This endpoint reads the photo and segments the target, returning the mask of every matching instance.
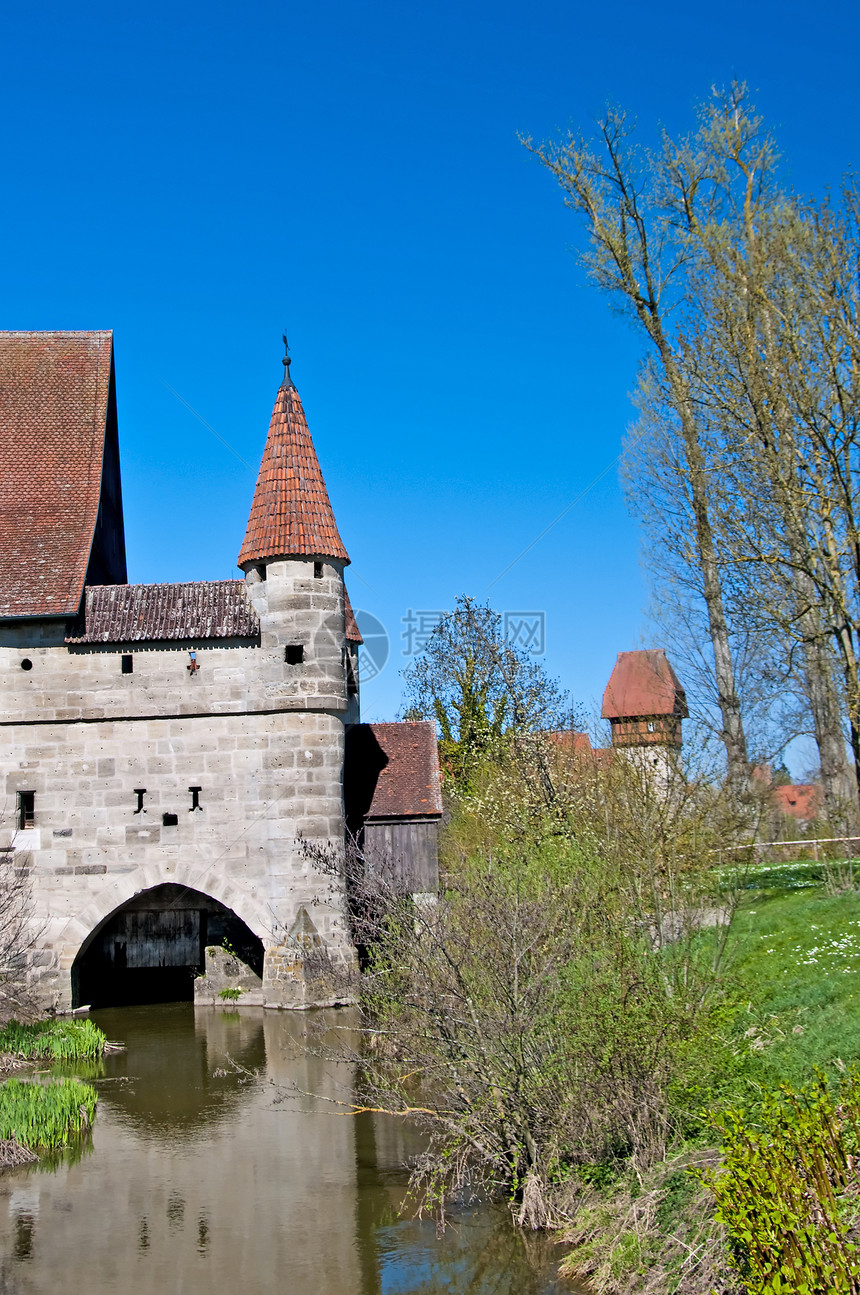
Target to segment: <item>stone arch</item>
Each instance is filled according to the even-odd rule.
[[[61,967],[68,968],[95,933],[111,915],[135,898],[139,893],[170,882],[203,893],[230,909],[266,944],[273,939],[273,919],[270,911],[254,892],[224,878],[215,864],[205,867],[184,866],[177,864],[166,874],[155,868],[140,868],[131,873],[112,879],[94,895],[88,896],[86,905],[66,922],[57,939]]]
[[[177,859],[169,870],[143,866],[119,877],[107,878],[105,884],[94,894],[86,895],[84,905],[64,923],[54,940],[56,976],[55,1005],[61,1009],[72,1007],[72,968],[111,918],[141,894],[168,883],[199,892],[233,912],[262,943],[264,949],[275,942],[274,919],[266,903],[251,886],[243,887],[241,882],[226,877],[217,863],[204,865],[184,864]]]
[[[265,952],[262,940],[232,908],[202,891],[171,880],[136,892],[131,899],[114,908],[82,941],[70,969],[69,984],[72,1007],[88,1005],[98,1007],[194,999],[196,983],[208,965],[208,947],[224,945],[259,980],[263,972]]]

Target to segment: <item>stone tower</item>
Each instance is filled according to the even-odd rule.
[[[685,693],[663,649],[644,649],[619,653],[603,697],[602,717],[610,720],[613,749],[626,751],[637,756],[645,766],[654,768],[660,775],[668,776],[672,761],[682,746],[681,720],[688,716]]]
[[[354,718],[349,627],[343,572],[350,559],[340,537],[299,394],[290,376],[290,357],[284,357],[284,378],[277,394],[244,539],[238,559],[260,627],[261,673],[265,699],[280,712],[285,730],[278,759],[285,774],[280,788],[287,820],[295,824],[295,836],[338,848],[344,840],[343,780],[345,725]],[[338,963],[350,962],[354,955],[344,925],[344,897],[333,883],[330,906],[315,901],[312,911],[305,907],[284,946],[267,954],[264,978],[267,1004],[281,996],[278,984],[287,968],[283,991],[287,1006],[295,994],[290,967],[295,965],[293,945],[311,940]],[[307,866],[295,854],[296,840],[283,843],[299,875]]]
[[[343,846],[345,733],[359,729],[359,633],[343,584],[347,561],[289,362],[276,398],[241,552],[242,579],[155,584],[127,584],[111,333],[0,333],[0,802],[0,898],[5,876],[24,876],[32,903],[34,945],[26,970],[35,1002],[58,1009],[219,995],[209,970],[230,947],[245,966],[241,1003],[277,1008],[322,1005],[349,996],[349,979],[332,973],[355,967],[343,880],[327,863]],[[428,737],[424,761],[415,759],[419,725],[394,726],[352,767],[372,829],[391,834],[417,891],[435,867],[436,787],[435,744]]]

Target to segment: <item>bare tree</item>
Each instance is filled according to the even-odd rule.
[[[14,1015],[30,1012],[31,1008],[28,995],[28,977],[32,953],[38,938],[38,930],[34,924],[30,874],[30,855],[10,848],[0,851],[0,1020],[5,1020]]]
[[[563,141],[536,145],[530,140],[523,141],[560,182],[567,205],[582,218],[592,246],[585,262],[600,286],[620,302],[649,338],[665,382],[667,398],[678,421],[694,525],[693,535],[707,616],[730,781],[740,790],[748,783],[749,761],[723,593],[721,569],[713,532],[707,466],[700,426],[679,353],[679,317],[683,320],[687,280],[700,254],[689,233],[693,220],[709,222],[718,218],[723,194],[712,175],[713,152],[706,147],[704,130],[698,146],[675,147],[666,139],[661,156],[645,158],[631,146],[631,129],[623,112],[611,111],[598,123],[600,151],[570,133]],[[750,128],[744,146],[768,158],[770,146],[759,142]]]
[[[819,749],[827,812],[832,825],[854,832],[860,823],[857,789],[860,743],[860,534],[857,527],[858,393],[860,323],[858,205],[853,189],[845,193],[841,213],[788,196],[777,187],[774,144],[747,106],[745,87],[734,85],[705,109],[696,135],[677,142],[663,136],[661,153],[643,160],[630,149],[624,116],[610,113],[601,124],[601,154],[574,140],[533,148],[562,184],[567,202],[583,216],[593,245],[588,261],[599,282],[629,307],[655,347],[641,384],[643,399],[657,402],[662,431],[641,441],[641,426],[628,448],[628,484],[660,550],[656,565],[672,577],[673,611],[696,621],[700,605],[707,626],[711,667],[731,780],[740,788],[747,752],[746,715],[777,689],[804,698]],[[642,504],[644,490],[657,484],[656,496]],[[855,755],[853,769],[846,746],[846,732]]]

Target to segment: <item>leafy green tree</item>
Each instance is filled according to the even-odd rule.
[[[529,654],[505,640],[500,614],[464,595],[457,598],[455,609],[438,623],[424,652],[404,671],[405,693],[404,718],[425,719],[436,722],[443,768],[460,790],[473,788],[482,766],[533,735],[567,728],[574,717],[569,698]]]

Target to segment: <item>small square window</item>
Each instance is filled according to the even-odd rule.
[[[121,655],[121,670],[122,674],[129,674],[133,673],[133,655],[129,653]]]
[[[25,830],[33,826],[35,819],[35,791],[19,791],[17,795],[18,803],[18,830]]]
[[[303,645],[292,644],[285,647],[285,662],[289,664],[299,664],[303,663],[304,657],[304,649]]]

